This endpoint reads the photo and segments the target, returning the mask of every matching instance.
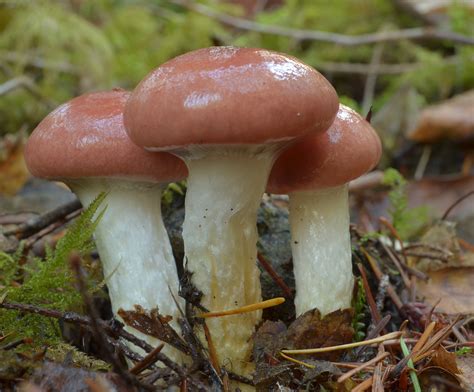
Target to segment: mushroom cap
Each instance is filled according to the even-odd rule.
[[[263,144],[295,138],[310,132],[325,131],[333,121],[338,109],[338,97],[330,83],[317,71],[293,57],[268,50],[231,47],[210,47],[190,52],[170,60],[147,75],[134,90],[125,109],[125,123],[129,136],[138,145],[152,150],[169,149],[179,149],[189,145],[208,145],[217,144],[228,145]]]
[[[348,107],[340,105],[335,121],[326,133],[305,136],[292,145],[281,154],[274,165],[268,181],[267,190],[272,193],[288,193],[302,191],[317,190],[342,185],[374,168],[380,159],[382,151],[381,142],[376,132],[365,119]]]
[[[60,106],[43,119],[30,136],[25,149],[25,159],[29,170],[36,177],[62,180],[89,177],[112,177],[160,182],[176,181],[186,177],[187,169],[182,161],[169,153],[150,153],[134,145],[128,137],[123,124],[123,110],[130,93],[123,90],[116,89],[111,91],[93,93],[80,96]]]

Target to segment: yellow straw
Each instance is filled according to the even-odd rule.
[[[244,306],[231,310],[215,311],[201,314],[196,317],[207,318],[226,316],[233,315],[250,312],[275,306],[279,305],[285,302],[285,298],[281,297],[277,297],[272,299],[253,304]]]
[[[281,352],[280,351],[280,355],[284,358],[290,361],[303,366],[313,369],[315,368],[315,366],[304,362],[291,357]]]
[[[383,341],[400,337],[402,333],[398,331],[384,335],[380,337],[363,341],[346,344],[335,346],[317,348],[311,349],[289,350],[282,350],[282,353],[289,354],[312,354],[332,351],[352,348],[377,343],[383,342]]]

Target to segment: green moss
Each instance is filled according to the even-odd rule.
[[[82,302],[81,296],[76,290],[74,278],[68,264],[68,258],[73,251],[83,254],[89,251],[92,247],[91,236],[97,224],[105,209],[97,213],[99,207],[106,195],[102,194],[97,197],[68,230],[64,237],[59,240],[54,252],[49,251],[45,260],[35,259],[31,267],[24,270],[27,274],[22,285],[13,287],[8,287],[2,295],[5,301],[36,305],[47,308],[63,311],[74,309],[80,309]],[[58,342],[60,338],[60,333],[58,321],[35,314],[23,314],[16,311],[0,310],[0,331],[4,334],[12,333],[13,338],[31,337],[34,345]],[[18,265],[16,271],[11,268],[13,258],[9,259],[4,257],[2,261],[10,266],[9,276],[13,277],[18,271]]]
[[[119,86],[131,89],[151,70],[174,56],[199,48],[219,44],[260,47],[289,53],[324,71],[341,95],[346,95],[352,107],[357,107],[362,99],[365,76],[331,72],[331,63],[357,63],[370,64],[375,45],[345,46],[229,28],[212,18],[189,11],[166,0],[149,2],[142,0],[85,0],[78,2],[51,0],[10,0],[7,6],[0,7],[0,84],[18,76],[25,75],[34,81],[45,100],[21,89],[9,93],[0,100],[1,134],[16,131],[26,123],[30,131],[56,105],[85,92]],[[403,85],[410,85],[426,103],[434,102],[451,95],[474,87],[473,58],[474,48],[446,41],[400,41],[383,43],[382,64],[416,63],[420,65],[414,71],[379,76],[373,106],[375,113]],[[395,8],[391,0],[334,0],[329,8],[325,2],[310,0],[286,0],[282,5],[257,14],[253,19],[260,24],[354,35],[407,28],[419,26],[419,22]],[[449,10],[446,27],[463,34],[473,36],[472,10],[455,1]],[[237,16],[243,16],[243,10],[235,5],[216,0],[201,0],[208,8]]]
[[[407,183],[403,176],[395,169],[390,168],[385,171],[383,181],[384,184],[391,187],[389,194],[390,207],[389,212],[391,216],[392,224],[397,231],[402,240],[406,240],[419,233],[422,228],[425,227],[428,222],[428,209],[424,207],[408,208],[408,199],[406,191],[406,187]]]
[[[352,322],[352,326],[354,330],[354,341],[360,341],[364,339],[365,335],[365,331],[367,327],[364,321],[366,317],[367,303],[364,287],[362,281],[360,277],[356,278],[357,294],[353,299],[354,317]]]

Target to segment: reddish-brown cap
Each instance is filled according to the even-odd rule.
[[[314,190],[342,185],[359,176],[369,171],[376,166],[381,156],[382,149],[380,140],[377,134],[367,121],[358,114],[344,105],[340,105],[337,116],[333,124],[326,133],[322,134],[306,136],[284,151],[276,161],[271,173],[267,187],[268,191],[272,193],[287,193],[310,190]]]
[[[323,76],[311,67],[290,56],[265,50],[230,47],[212,47],[191,52],[170,60],[147,75],[135,89],[125,109],[125,124],[130,137],[135,143],[146,148],[155,149],[180,148],[188,145],[217,144],[260,144],[294,138],[310,132],[325,131],[333,121],[338,109],[338,99],[335,90]]]
[[[43,178],[56,179],[91,177],[106,177],[129,178],[162,182],[174,181],[185,178],[187,171],[181,160],[168,153],[150,153],[134,145],[128,137],[123,124],[123,110],[130,93],[117,89],[112,91],[87,94],[76,98],[60,106],[47,116],[34,130],[27,143],[25,150],[25,159],[30,172],[35,176]]]

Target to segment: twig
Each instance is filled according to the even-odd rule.
[[[157,361],[157,355],[160,353],[164,346],[164,342],[158,346],[151,352],[146,355],[143,359],[143,360],[135,364],[135,366],[129,370],[130,372],[131,373],[136,375],[140,373],[144,370],[148,368],[152,365]]]
[[[38,216],[37,214],[23,211],[21,212],[14,212],[10,213],[0,214],[0,225],[18,225],[24,223],[29,219],[31,219],[31,215],[35,217]]]
[[[63,219],[70,214],[81,209],[82,205],[78,199],[75,199],[39,216],[33,218],[21,224],[13,230],[5,231],[4,236],[15,235],[19,239],[24,239],[38,232],[56,222]]]
[[[16,340],[5,345],[1,347],[0,346],[0,350],[5,350],[5,351],[13,349],[23,344],[31,344],[32,342],[33,341],[29,338],[21,338],[23,339]]]
[[[379,282],[379,284],[376,297],[376,306],[379,313],[381,313],[384,307],[384,303],[386,295],[388,284],[389,286],[389,276],[387,275],[383,275]]]
[[[431,322],[425,329],[425,330],[415,345],[412,350],[412,353],[416,354],[417,352],[421,350],[421,349],[430,337],[433,330],[436,325],[436,322]]]
[[[371,69],[370,64],[362,63],[325,62],[318,62],[314,64],[319,71],[334,73],[351,74],[351,75],[355,74],[366,75],[371,73],[381,75],[379,74],[390,75],[397,75],[410,72],[413,72],[427,65],[421,62],[411,63],[387,64],[380,63],[376,69]],[[442,59],[443,65],[455,65],[461,63],[462,60],[457,56],[452,56]]]
[[[466,199],[472,195],[474,195],[474,190],[471,191],[461,197],[450,206],[445,212],[442,216],[441,220],[446,220],[448,216],[454,208]]]
[[[208,327],[207,326],[206,322],[203,323],[203,328],[206,340],[207,341],[210,360],[210,362],[216,373],[219,375],[221,374],[221,369],[217,352],[213,342],[211,334]]]
[[[24,89],[33,96],[43,102],[47,107],[53,109],[57,104],[51,100],[43,94],[33,81],[29,78],[25,76],[21,76],[10,80],[0,85],[0,96],[5,95],[19,88],[23,88]]]
[[[373,381],[373,377],[370,377],[361,383],[356,386],[356,387],[352,389],[352,392],[362,392],[368,389],[372,386]]]
[[[286,295],[287,298],[291,299],[295,296],[294,295],[292,291],[286,284],[283,280],[273,268],[269,262],[259,253],[257,255],[257,259],[260,264],[270,276]]]
[[[381,61],[382,56],[384,48],[384,43],[381,42],[376,44],[374,48],[369,66],[369,71],[370,71],[367,75],[365,83],[363,96],[362,107],[362,112],[364,113],[368,112],[372,105],[374,97],[377,79],[378,75],[375,71],[378,67],[378,65]]]
[[[371,330],[369,327],[369,332],[364,340],[368,340],[376,337],[384,330],[388,323],[391,319],[391,315],[389,314],[388,314],[381,319],[379,323],[375,324],[375,325]],[[355,349],[354,352],[354,356],[358,358],[367,347],[368,346],[362,346],[360,347]]]
[[[253,386],[255,386],[255,384],[252,379],[237,374],[229,371],[227,371],[227,373],[229,376],[229,378],[235,381]]]
[[[404,245],[402,240],[399,235],[397,231],[390,221],[389,221],[384,217],[379,217],[379,222],[383,225],[388,228],[391,233],[399,242],[402,252],[404,249]]]
[[[81,214],[82,210],[76,210],[62,219],[53,223],[45,228],[34,234],[25,240],[24,247],[24,254],[37,242],[47,235],[53,232]]]
[[[357,266],[361,274],[362,281],[367,300],[371,314],[372,318],[372,323],[375,324],[380,322],[381,318],[381,316],[378,310],[368,282],[367,275],[365,269],[362,264],[358,263]]]
[[[393,253],[391,249],[385,244],[381,241],[379,241],[379,242],[386,253],[395,265],[399,272],[406,287],[410,289],[411,283],[409,278],[402,267],[401,262],[402,261],[398,259],[397,255]]]
[[[385,352],[383,353],[378,355],[374,358],[353,369],[339,377],[337,381],[338,383],[342,383],[343,382],[357,373],[381,361],[391,354],[387,353],[389,352]]]
[[[27,57],[30,55],[28,53],[8,52],[1,51],[2,60],[9,62],[18,62],[20,61],[37,68],[44,69],[52,70],[76,75],[79,74],[79,69],[71,64],[63,62],[64,63],[58,62],[48,61],[39,57]]]
[[[413,2],[405,0],[392,0],[393,4],[402,11],[411,16],[419,20],[424,24],[429,25],[437,25],[436,17],[431,14],[427,13],[426,14],[418,11],[414,5]]]
[[[384,175],[382,171],[377,170],[366,174],[356,179],[349,182],[349,192],[359,192],[376,187],[382,185],[382,180]]]
[[[346,368],[351,369],[357,368],[365,363],[364,361],[363,363],[357,362],[330,362],[334,365],[338,367]],[[367,369],[369,370],[373,370],[373,368],[372,366],[368,366]]]
[[[384,392],[385,390],[383,384],[383,379],[382,364],[380,361],[375,367],[373,375],[373,382],[372,391],[375,392]],[[378,350],[380,355],[384,353],[385,353],[385,351],[383,345],[380,345]]]
[[[452,256],[452,252],[443,248],[440,246],[425,243],[415,242],[414,242],[409,244],[405,245],[405,250],[407,250],[417,248],[424,248],[438,252],[446,254],[447,257]]]
[[[430,145],[425,145],[423,148],[422,154],[417,165],[414,176],[414,180],[419,181],[422,179],[429,161],[431,156],[432,150],[432,146]]]
[[[407,256],[422,258],[426,258],[435,260],[439,260],[443,262],[448,263],[450,258],[440,254],[434,254],[425,252],[413,251],[406,251],[403,253]]]
[[[370,265],[377,279],[380,281],[383,275],[375,259],[362,247],[360,249],[364,254],[369,262]],[[402,309],[403,304],[399,297],[396,293],[392,286],[391,287],[390,282],[387,288],[387,292],[392,300],[392,301],[399,311]]]
[[[400,337],[402,333],[397,331],[373,339],[334,346],[308,349],[283,350],[281,351],[286,354],[313,354],[347,349],[351,348],[379,343],[392,339]]]
[[[92,323],[90,318],[73,312],[63,312],[55,310],[43,308],[33,305],[8,302],[0,302],[0,308],[17,311],[36,314],[44,316],[63,320],[65,322],[77,324],[91,328]],[[106,332],[115,337],[120,337],[149,353],[154,349],[151,345],[123,329],[123,324],[115,319],[112,326],[102,320],[97,320],[100,325]],[[165,354],[159,353],[158,360],[174,371],[181,377],[187,377],[186,373],[182,367],[167,357]],[[139,355],[130,350],[126,346],[120,347],[126,356],[136,361],[141,361],[142,359]]]
[[[445,31],[430,27],[405,29],[393,31],[389,31],[353,36],[327,32],[314,30],[304,30],[263,24],[219,12],[198,3],[184,0],[173,0],[172,3],[182,6],[189,10],[209,17],[229,26],[242,30],[257,32],[289,37],[298,40],[307,40],[323,42],[346,46],[354,46],[378,43],[379,42],[391,42],[403,40],[449,40],[455,43],[470,45],[474,45],[474,39],[470,37],[449,31]]]
[[[100,326],[99,321],[100,317],[87,291],[84,273],[81,267],[81,261],[80,256],[76,253],[74,253],[68,258],[72,269],[75,274],[79,292],[81,294],[86,310],[90,316],[92,332],[97,342],[107,342],[107,337],[104,331]],[[135,376],[128,372],[122,365],[114,353],[107,344],[101,346],[105,356],[112,365],[113,369],[121,376],[123,380],[131,386],[134,386],[144,388],[148,390],[155,390],[153,386],[140,382]]]

